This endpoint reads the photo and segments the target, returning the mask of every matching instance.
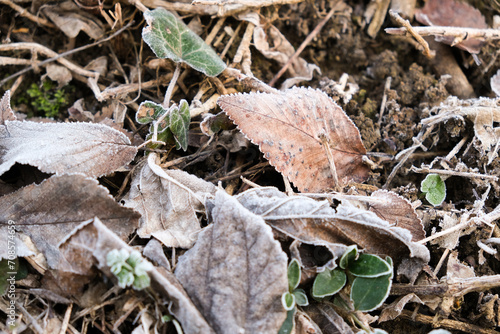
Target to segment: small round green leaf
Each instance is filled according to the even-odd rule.
[[[140,105],[136,114],[136,121],[140,124],[147,124],[155,121],[168,111],[160,105],[151,101],[144,101]]]
[[[343,288],[347,280],[346,275],[343,270],[335,269],[333,270],[326,270],[318,274],[315,279],[312,290],[312,295],[317,298],[321,298],[335,294]]]
[[[295,306],[295,297],[292,293],[288,292],[285,292],[282,296],[282,302],[283,306],[287,311],[292,310]]]
[[[389,294],[392,281],[392,274],[373,278],[357,277],[355,278],[352,284],[350,297],[353,302],[355,310],[365,312],[374,310],[381,306]]]
[[[357,245],[350,245],[346,250],[342,256],[339,263],[340,268],[345,269],[347,268],[350,262],[355,260],[358,254],[358,252]]]
[[[358,259],[350,262],[348,266],[348,270],[355,276],[360,277],[377,277],[389,274],[392,272],[392,266],[384,260],[378,256],[370,254],[360,254]]]
[[[301,276],[301,272],[300,265],[297,259],[294,258],[289,264],[287,273],[288,277],[289,290],[292,291],[297,288],[300,282]]]
[[[177,19],[174,15],[163,8],[158,8],[152,11],[148,11],[144,12],[144,17],[148,25],[143,29],[142,34],[143,39],[151,48],[158,58],[168,58],[177,63],[181,62],[185,62],[193,68],[209,76],[216,76],[222,72],[226,67],[224,63],[213,49],[209,46],[197,35],[186,26],[181,20]]]
[[[297,289],[292,292],[292,293],[295,297],[295,303],[300,306],[305,306],[309,305],[308,299],[306,294],[304,290],[302,289]]]
[[[428,174],[421,184],[421,190],[426,196],[427,201],[434,206],[438,206],[442,204],[446,196],[446,186],[444,182],[438,174]]]

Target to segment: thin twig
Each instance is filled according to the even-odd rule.
[[[434,53],[430,49],[428,44],[423,38],[420,34],[417,33],[411,25],[409,21],[404,19],[396,12],[392,10],[388,10],[391,17],[392,18],[399,24],[405,28],[406,28],[407,32],[411,34],[419,43],[423,48],[422,52],[427,58],[431,59],[435,56]]]
[[[272,87],[281,76],[285,73],[288,68],[297,58],[304,49],[321,30],[323,27],[333,15],[337,11],[345,4],[341,1],[334,6],[326,16],[315,28],[307,37],[302,43],[296,51],[289,59],[287,62],[275,76],[270,82],[269,85]]]
[[[242,60],[244,53],[248,51],[249,49],[255,26],[253,23],[249,22],[239,46],[233,59],[233,63],[240,63]]]
[[[452,45],[453,46],[468,39],[480,39],[485,41],[490,40],[495,40],[500,39],[500,30],[496,29],[483,29],[463,27],[439,26],[427,26],[423,27],[412,27],[414,32],[421,36],[432,36],[455,37],[455,39]],[[406,27],[400,28],[389,28],[385,29],[386,33],[393,35],[405,35],[408,31]]]
[[[0,0],[0,4],[4,4],[9,6],[13,9],[20,13],[19,14],[19,15],[35,22],[41,25],[43,25],[49,28],[56,28],[56,26],[47,20],[43,18],[36,16],[32,14],[26,9],[16,4],[9,0]]]
[[[414,166],[412,166],[410,170],[411,171],[417,173],[431,173],[452,176],[457,176],[471,178],[477,178],[494,181],[498,181],[500,179],[496,176],[477,173],[466,172],[462,172],[450,170],[436,169],[427,168],[423,167],[424,168],[418,168]]]
[[[41,66],[54,61],[58,61],[69,69],[83,76],[96,77],[96,72],[85,71],[76,65],[62,57],[70,55],[84,50],[110,40],[114,38],[130,27],[135,21],[130,21],[129,23],[121,28],[111,35],[105,38],[90,44],[59,54],[41,45],[34,43],[14,43],[2,45],[0,47],[5,47],[6,50],[15,49],[42,50],[46,51],[48,53],[40,52],[52,57],[41,62],[37,62],[37,66]],[[33,69],[32,65],[0,81],[0,86],[4,85],[8,81]],[[9,48],[9,46],[14,46],[14,48]],[[2,52],[4,49],[0,48]],[[70,66],[66,65],[70,63]]]

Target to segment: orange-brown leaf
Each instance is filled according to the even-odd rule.
[[[241,131],[254,143],[258,145],[264,156],[277,170],[287,177],[301,192],[321,192],[335,187],[328,159],[319,136],[324,134],[329,142],[339,181],[343,186],[350,181],[363,182],[368,176],[369,168],[362,163],[362,158],[366,153],[358,129],[339,106],[322,91],[309,88],[293,88],[283,92],[238,94],[222,96],[218,101],[219,105],[238,126]]]

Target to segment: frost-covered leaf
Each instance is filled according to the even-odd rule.
[[[377,277],[356,277],[351,286],[350,298],[353,302],[355,310],[365,312],[371,311],[380,307],[387,297],[388,297],[392,283],[392,278],[393,274],[392,267],[392,262],[389,257],[387,259],[391,268],[390,274]]]
[[[497,96],[498,97],[500,97],[500,70],[498,70],[496,74],[491,77],[490,81],[490,85],[492,90]]]
[[[248,211],[232,197],[221,190],[216,193],[210,216],[213,217],[214,222],[206,227],[200,234],[194,247],[179,258],[175,274],[195,304],[217,333],[276,333],[285,320],[286,312],[282,305],[281,296],[288,291],[287,268],[287,256],[282,251],[279,243],[274,240],[271,228],[259,217]]]
[[[358,250],[356,245],[350,245],[346,250],[340,259],[339,263],[339,267],[343,269],[347,268],[350,262],[354,261],[358,256]]]
[[[358,129],[338,105],[322,91],[309,88],[292,88],[284,92],[239,94],[221,96],[218,101],[219,105],[230,117],[253,143],[257,144],[264,155],[276,169],[289,179],[301,192],[321,192],[336,187],[326,152],[320,136],[327,136],[339,181],[342,187],[350,181],[361,182],[367,180],[369,169],[361,160],[366,153]]]
[[[69,262],[59,253],[58,245],[63,240],[82,222],[97,216],[116,234],[125,239],[134,231],[138,224],[139,215],[131,209],[123,207],[114,200],[107,189],[99,185],[97,181],[80,175],[64,175],[60,176],[53,176],[38,185],[34,184],[28,186],[0,198],[0,221],[14,221],[18,231],[23,232],[30,236],[34,244],[45,256],[50,268],[57,268],[63,264],[69,267],[73,264]],[[8,244],[2,239],[8,235],[3,226],[1,227],[0,245]]]
[[[136,121],[140,124],[147,124],[155,121],[168,111],[160,104],[155,103],[151,101],[144,101],[140,105],[136,114]]]
[[[306,292],[302,289],[297,289],[293,291],[293,295],[295,296],[295,303],[300,306],[306,306],[309,304]]]
[[[74,174],[79,173],[91,177],[99,177],[112,172],[130,162],[135,157],[137,149],[124,134],[108,126],[90,123],[38,123],[27,121],[6,121],[4,125],[0,125],[0,175],[6,172],[15,163],[27,164],[35,166],[45,173],[66,174]]]
[[[190,119],[191,119],[190,114],[189,105],[186,100],[181,100],[179,106],[174,108],[173,109],[170,116],[170,129],[173,135],[176,142],[177,149],[181,148],[186,152],[188,145],[188,134]]]
[[[93,15],[88,12],[80,10],[76,4],[72,1],[67,1],[51,6],[44,6],[43,11],[49,18],[64,34],[70,38],[74,38],[78,35],[80,31],[84,31],[89,36],[94,39],[99,39],[104,34],[104,30],[101,26],[100,21]]]
[[[133,177],[130,191],[124,205],[141,213],[140,226],[137,232],[141,238],[148,238],[152,236],[162,242],[165,246],[170,247],[190,248],[194,243],[201,228],[196,213],[205,211],[204,202],[206,197],[211,194],[215,194],[216,187],[212,184],[180,170],[166,170],[155,164],[156,154],[152,153],[148,156],[148,163],[137,169],[137,173]]]
[[[295,296],[291,293],[287,291],[282,296],[282,304],[286,311],[290,311],[290,310],[294,309],[295,305]]]
[[[396,193],[384,190],[378,190],[372,193],[371,197],[382,200],[381,202],[373,203],[368,203],[369,210],[375,213],[379,217],[387,221],[395,226],[404,228],[410,231],[412,235],[412,241],[416,242],[425,238],[425,234],[424,227],[421,220],[417,215],[415,210],[410,202],[406,199],[396,194]]]
[[[16,117],[11,107],[10,99],[11,99],[10,93],[10,89],[4,93],[4,94],[1,100],[0,101],[0,125],[2,125],[7,121],[12,121],[16,120]]]
[[[348,268],[350,272],[355,276],[360,277],[369,277],[367,278],[377,277],[389,274],[392,272],[392,266],[384,260],[376,255],[370,254],[360,254],[357,259],[349,263]]]
[[[188,28],[181,20],[177,19],[174,15],[163,8],[158,8],[152,11],[145,11],[144,16],[148,26],[143,29],[142,36],[145,41],[159,58],[167,58],[171,59],[175,62],[184,62],[199,71],[209,76],[216,76],[222,72],[226,67],[224,63],[211,47],[206,44],[202,39]]]
[[[334,257],[341,257],[349,246],[355,244],[366,252],[372,254],[391,256],[398,265],[405,259],[414,264],[410,273],[405,274],[411,276],[419,273],[423,265],[429,261],[430,257],[428,249],[423,245],[411,241],[412,235],[408,230],[394,226],[378,217],[372,212],[344,205],[339,205],[336,210],[332,209],[327,201],[316,201],[306,197],[298,196],[289,197],[275,188],[268,187],[248,190],[236,197],[246,208],[265,219],[273,228],[304,243],[325,246],[333,253]]]
[[[86,260],[92,265],[96,267],[109,277],[114,280],[114,276],[107,264],[107,256],[112,250],[119,249],[123,249],[129,254],[133,252],[133,248],[131,247],[103,224],[98,218],[96,218],[82,225],[79,230],[60,246],[65,250],[65,254],[72,254]],[[162,297],[168,299],[170,304],[169,310],[181,324],[185,334],[196,334],[203,333],[212,334],[216,333],[210,327],[191,301],[182,287],[172,273],[154,267],[148,271],[151,282],[151,286],[155,293]]]
[[[415,16],[416,20],[423,24],[431,26],[447,26],[486,29],[488,26],[484,17],[481,12],[465,2],[450,0],[427,0],[423,8],[416,11]],[[475,54],[479,53],[484,41],[477,39],[469,38],[455,46],[459,48]],[[454,36],[435,36],[436,41],[451,45],[454,40]]]
[[[292,291],[297,288],[300,282],[301,276],[301,272],[300,265],[297,259],[293,259],[289,264],[287,273],[289,285],[289,290]]]
[[[393,302],[382,310],[380,315],[379,322],[383,322],[394,319],[400,315],[406,304],[411,302],[414,303],[418,303],[423,304],[422,300],[414,293],[411,293],[404,296],[399,297]]]
[[[438,206],[442,204],[446,196],[446,186],[444,182],[438,174],[428,174],[421,184],[421,191],[425,194],[426,200],[434,206]]]
[[[326,270],[318,274],[315,279],[313,284],[312,293],[313,297],[320,298],[330,296],[336,293],[341,290],[344,286],[347,280],[346,274],[343,270],[335,269],[333,270]]]

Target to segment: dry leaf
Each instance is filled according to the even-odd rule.
[[[1,100],[0,101],[0,126],[6,123],[4,122],[7,121],[13,121],[17,119],[12,109],[11,108],[10,102],[11,96],[10,97],[10,92],[9,90],[4,93],[4,94]]]
[[[78,35],[80,31],[84,31],[89,36],[94,39],[99,39],[104,33],[101,22],[96,17],[89,13],[81,10],[71,1],[65,1],[67,2],[60,3],[55,6],[44,6],[43,12],[64,34],[70,38],[74,38]]]
[[[66,261],[59,252],[58,245],[82,222],[97,216],[118,235],[125,239],[134,231],[138,224],[139,215],[131,209],[123,207],[111,197],[107,189],[99,185],[97,181],[80,175],[65,175],[61,176],[53,176],[38,185],[33,184],[0,198],[0,221],[5,222],[11,220],[15,222],[16,230],[28,234],[36,246],[45,256],[50,267],[57,268],[61,265],[60,261],[64,262],[66,266],[71,266],[71,262]],[[1,230],[0,245],[6,245],[7,231]]]
[[[58,83],[57,89],[59,89],[63,87],[69,83],[72,79],[72,75],[71,73],[66,67],[54,64],[48,64],[46,67],[46,74],[42,76],[41,81],[45,80],[46,75],[47,76],[53,81],[57,81]]]
[[[500,71],[499,69],[495,75],[491,77],[490,81],[490,85],[492,90],[497,96],[498,97],[500,97]]]
[[[484,29],[488,28],[484,17],[481,12],[468,4],[464,2],[457,2],[453,0],[428,0],[423,8],[416,11],[415,16],[416,20],[423,24],[431,26],[445,26],[462,27]],[[470,38],[454,46],[474,54],[479,53],[484,41]],[[451,45],[454,40],[454,36],[435,36],[436,41]]]
[[[423,245],[411,241],[412,237],[408,230],[394,226],[376,216],[373,212],[345,205],[339,205],[336,211],[330,207],[327,201],[319,202],[306,197],[298,196],[289,197],[272,187],[248,190],[236,197],[241,204],[255,214],[260,215],[274,228],[287,235],[304,243],[316,245],[322,245],[328,248],[336,258],[341,256],[349,245],[356,244],[370,254],[389,255],[397,265],[406,259],[415,265],[410,273],[405,274],[412,276],[419,273],[423,265],[429,261],[430,257],[428,249]]]
[[[418,303],[423,304],[422,300],[418,296],[412,293],[399,297],[393,302],[382,310],[380,317],[378,321],[379,323],[395,319],[399,316],[407,303]]]
[[[6,121],[4,125],[0,125],[0,176],[16,163],[27,164],[38,167],[42,172],[60,174],[73,174],[80,173],[90,177],[99,177],[112,172],[130,162],[136,156],[137,148],[131,145],[129,139],[123,134],[105,125],[86,123],[38,123],[27,121]]]
[[[286,312],[281,303],[281,295],[288,290],[287,269],[287,257],[281,249],[280,244],[274,240],[271,228],[259,217],[248,211],[232,197],[221,190],[216,193],[211,215],[214,221],[201,232],[194,247],[180,257],[175,274],[195,304],[217,333],[277,333],[286,317]]]
[[[275,60],[282,66],[288,62],[291,56],[295,54],[295,50],[293,46],[277,28],[271,25],[267,31],[267,36],[262,26],[259,25],[254,28],[253,38],[255,47],[267,58]],[[322,74],[320,69],[316,64],[309,63],[300,57],[296,57],[292,63],[288,70],[290,74],[291,78],[286,80],[282,85],[281,89],[287,89],[303,81],[310,81],[312,78],[315,70]],[[272,41],[273,46],[270,46],[268,40]]]
[[[76,253],[86,253],[81,255],[73,254],[80,257],[88,259],[106,275],[110,278],[116,279],[107,265],[107,254],[114,249],[125,249],[130,253],[133,249],[129,246],[114,233],[109,229],[97,218],[92,220],[81,225],[79,230],[74,233],[65,243],[61,245],[61,249],[67,249],[67,254],[72,250]],[[152,290],[169,300],[170,303],[169,310],[181,324],[185,334],[213,334],[214,332],[207,323],[193,304],[173,274],[166,271],[160,268],[153,267],[149,272]]]
[[[336,186],[324,146],[319,136],[325,135],[329,143],[339,181],[343,186],[350,181],[361,182],[367,180],[369,169],[361,160],[366,153],[358,129],[339,106],[322,91],[309,88],[293,88],[284,92],[270,93],[258,93],[227,95],[219,98],[218,103],[249,139],[258,146],[273,166],[290,180],[301,192],[321,192]]]
[[[152,235],[168,247],[190,248],[194,243],[201,228],[196,212],[204,212],[205,197],[216,192],[216,187],[212,184],[180,170],[165,170],[155,164],[156,154],[151,153],[148,157],[148,163],[143,166],[133,178],[128,198],[125,202],[125,206],[132,208],[141,213],[140,227],[137,232],[141,238],[148,238]]]
[[[153,261],[159,266],[164,267],[167,271],[171,271],[170,263],[163,250],[163,246],[159,241],[155,239],[151,239],[146,245],[143,250],[143,255]]]
[[[321,303],[313,302],[308,306],[303,308],[304,310],[309,316],[322,330],[323,334],[354,334],[350,327],[344,320],[331,306],[326,303]]]
[[[384,190],[376,190],[371,196],[375,198],[383,200],[383,202],[369,203],[369,210],[375,213],[377,216],[395,226],[404,228],[410,231],[412,235],[412,241],[415,242],[425,238],[425,234],[424,227],[421,220],[417,215],[415,210],[407,199],[398,195],[395,193]]]

